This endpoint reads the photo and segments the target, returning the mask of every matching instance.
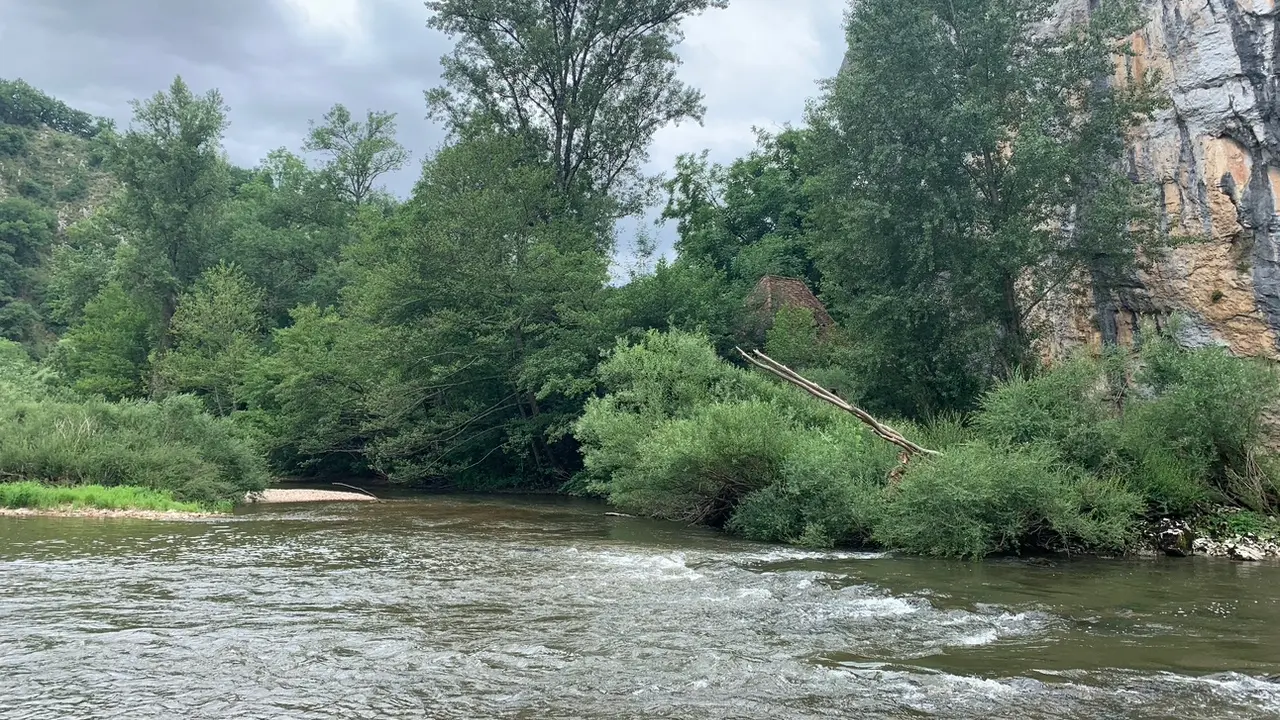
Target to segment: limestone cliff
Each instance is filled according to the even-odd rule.
[[[1158,184],[1162,202],[1161,223],[1171,236],[1184,242],[1128,287],[1107,296],[1091,296],[1087,291],[1058,299],[1048,314],[1052,329],[1050,354],[1080,344],[1097,345],[1106,338],[1126,343],[1140,319],[1149,316],[1161,324],[1174,312],[1184,316],[1183,341],[1190,345],[1221,344],[1240,354],[1280,357],[1280,142],[1280,14],[1274,0],[1145,0],[1148,24],[1131,39],[1137,56],[1123,59],[1117,69],[1117,82],[1131,69],[1158,68],[1173,102],[1134,140],[1128,157],[1132,174]],[[1079,22],[1099,0],[1063,0],[1057,19],[1060,23]]]

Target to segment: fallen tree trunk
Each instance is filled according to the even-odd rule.
[[[903,449],[907,455],[941,455],[938,451],[927,449],[907,439],[894,429],[880,422],[868,413],[794,371],[757,350],[750,354],[738,347],[738,352],[750,363],[800,388],[815,397],[831,404],[853,415],[869,427],[875,435]]]

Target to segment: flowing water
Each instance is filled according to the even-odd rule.
[[[1198,558],[964,563],[867,554],[810,552],[740,542],[715,534],[641,519],[606,517],[602,506],[563,500],[430,497],[371,504],[256,507],[230,518],[197,522],[0,518],[0,719],[9,720],[96,718],[973,718],[1280,718],[1280,685],[1263,678],[1280,670],[1280,566]]]

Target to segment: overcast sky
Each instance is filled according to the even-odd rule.
[[[420,160],[440,145],[443,130],[426,120],[422,91],[438,84],[440,56],[449,50],[449,40],[426,27],[427,11],[420,0],[0,0],[0,78],[22,78],[75,107],[128,124],[129,100],[150,96],[180,74],[195,91],[219,88],[231,110],[225,148],[235,163],[251,167],[278,146],[297,150],[310,119],[318,119],[333,103],[342,102],[355,113],[373,109],[398,112],[399,138],[415,155],[410,167],[388,180],[388,188],[403,197],[416,179]],[[750,150],[753,125],[772,129],[800,119],[806,99],[816,94],[816,82],[835,73],[843,50],[842,21],[846,0],[731,0],[729,9],[712,12],[687,22],[681,76],[707,96],[705,124],[667,128],[654,140],[650,172],[666,172],[677,154],[710,149],[714,158],[725,162]],[[670,230],[659,234],[662,246],[671,243]]]

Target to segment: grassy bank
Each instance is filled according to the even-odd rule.
[[[51,486],[29,481],[0,483],[0,508],[53,511],[104,510],[117,510],[188,513],[229,512],[232,507],[230,501],[210,505],[176,500],[170,492],[132,486],[117,486],[87,485],[68,487]]]
[[[34,363],[12,344],[0,341],[0,481],[27,481],[61,491],[105,487],[141,502],[144,496],[129,494],[143,488],[171,501],[209,508],[239,501],[246,493],[264,489],[267,481],[265,462],[243,431],[228,419],[208,415],[199,399],[178,394],[158,402],[140,401],[108,402],[101,399],[79,397],[43,381]],[[89,492],[84,497],[96,497],[104,503],[111,498]],[[8,494],[21,492],[10,487]]]

